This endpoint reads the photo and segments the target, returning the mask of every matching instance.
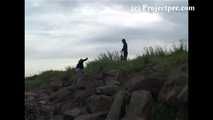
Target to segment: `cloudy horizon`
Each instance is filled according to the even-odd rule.
[[[100,1],[90,0],[25,0],[25,76],[34,75],[46,70],[62,70],[69,66],[74,67],[80,57],[88,57],[90,61],[94,60],[99,54],[108,51],[119,51],[122,47],[121,39],[124,38],[127,40],[129,51],[129,58],[133,58],[137,55],[142,53],[144,47],[154,46],[161,46],[165,48],[169,48],[180,40],[183,39],[188,40],[188,12],[167,13],[165,12],[160,13],[138,12],[132,12],[131,7],[138,4],[139,2],[145,4],[168,4],[187,5],[187,0],[174,0],[171,2],[156,2],[159,0],[104,0]]]

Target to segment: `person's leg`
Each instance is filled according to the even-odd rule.
[[[122,54],[120,57],[121,61],[125,60],[122,58],[124,58]]]
[[[79,73],[77,81],[77,86],[79,86],[81,81],[84,79],[84,73],[83,69],[79,69]]]
[[[73,81],[73,85],[77,85],[78,80],[80,75],[80,69],[78,68],[75,69],[76,77]]]
[[[127,61],[127,59],[128,53],[126,52],[124,52],[124,60]]]

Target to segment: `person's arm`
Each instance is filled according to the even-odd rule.
[[[121,51],[123,52],[125,49],[125,45],[124,43]]]
[[[85,58],[85,59],[82,60],[84,61],[89,60],[87,59],[89,58]]]
[[[124,50],[124,42],[123,44],[123,48],[122,46],[121,52],[125,51]]]
[[[122,51],[126,51],[127,49],[127,44],[125,42],[122,49]]]

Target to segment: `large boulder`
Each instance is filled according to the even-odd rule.
[[[81,115],[74,119],[75,120],[104,120],[107,114],[107,112],[96,112],[98,113],[87,114]]]
[[[53,93],[51,89],[47,88],[44,88],[34,91],[37,95],[36,96],[37,98],[42,99],[47,99],[48,96],[52,93]]]
[[[116,85],[107,85],[105,86],[97,87],[96,89],[96,93],[99,94],[103,94],[111,96],[115,94],[119,89],[120,88]]]
[[[113,70],[109,71],[105,72],[107,71],[103,72],[102,72],[98,75],[96,76],[98,76],[97,79],[103,83],[105,85],[118,85],[119,86],[121,84],[118,80],[120,73],[118,70]]]
[[[87,101],[87,110],[92,113],[96,112],[107,111],[110,109],[113,99],[112,101],[112,97],[104,95],[93,95],[89,97]]]
[[[106,72],[105,73],[104,71],[103,76],[107,77],[111,77],[115,80],[118,80],[119,74],[120,76],[120,71],[118,70],[111,70]]]
[[[187,102],[188,86],[188,73],[187,75],[188,67],[186,63],[176,67],[175,69],[171,71],[168,77],[168,79],[164,84],[161,90],[160,89],[159,97],[158,97],[160,101],[171,105],[179,106],[181,101],[183,102]]]
[[[74,95],[74,101],[77,102],[82,105],[86,105],[87,99],[91,96],[95,94],[95,88],[88,88],[84,90],[78,90],[74,93],[73,97]]]
[[[144,80],[144,77],[142,76],[135,76],[133,77],[126,82],[125,85],[125,86],[128,90],[129,91],[131,92],[137,89],[138,89],[138,85],[142,83],[140,82]]]
[[[183,102],[187,102],[188,98],[187,100],[188,95],[187,97],[188,91],[188,87],[187,80],[179,79],[173,79],[171,80],[167,80],[160,91],[159,96],[159,100],[162,102],[167,103],[169,104],[178,106],[178,103],[182,101]]]
[[[77,83],[76,84],[72,84],[74,85],[81,89],[81,88],[85,89],[88,89],[97,87],[97,83],[96,85],[97,81],[98,80],[96,80],[90,76],[85,75],[82,79],[77,79]]]
[[[68,89],[70,88],[63,88],[54,93],[50,95],[48,99],[52,102],[57,102],[61,101],[66,98],[66,96],[70,95],[71,94],[73,93]]]
[[[107,116],[106,120],[120,120],[120,119],[122,116],[125,109],[125,100],[126,100],[125,98],[127,94],[126,91],[121,90],[121,91],[118,92],[115,96],[113,103]]]
[[[56,115],[52,117],[52,120],[64,120],[62,115]]]
[[[146,78],[142,76],[138,76],[138,75],[132,78],[126,83],[126,87],[128,90],[128,91],[132,93],[133,92],[139,90],[143,90],[150,91],[153,96],[154,97],[158,98],[157,97],[165,81],[160,79],[154,78]]]
[[[58,95],[55,95],[60,97],[55,97],[55,100],[52,101],[52,103],[57,103],[59,107],[56,108],[57,113],[62,113],[68,110],[70,110],[76,107],[81,107],[86,106],[87,102],[87,99],[91,96],[95,94],[95,88],[88,88],[84,89],[66,89],[65,92],[67,93],[63,93],[63,91],[61,91],[62,93],[60,94],[62,94],[61,96],[58,92]]]
[[[181,103],[187,103],[188,101],[188,85],[186,85],[181,91],[178,95],[177,98],[178,102]]]
[[[32,103],[33,102],[29,102],[25,100],[25,120],[36,120],[37,119],[39,114],[39,110],[37,108],[36,104]]]
[[[38,95],[34,93],[30,92],[25,92],[25,102],[27,102],[35,100]]]
[[[124,118],[121,120],[150,120],[151,115],[152,101],[152,97],[150,93],[151,92],[140,90],[142,91],[136,91],[132,93],[130,102],[128,106],[127,107],[126,114]]]
[[[120,86],[120,82],[116,80],[110,79],[106,79],[105,81],[105,85],[109,85],[114,86],[112,85]]]
[[[28,120],[47,120],[51,119],[53,110],[51,106],[47,105],[44,105],[40,103],[35,99],[28,100],[27,96],[25,99],[25,119]]]
[[[73,119],[81,114],[81,109],[79,108],[73,108],[75,109],[65,111],[63,114],[64,117],[62,118],[65,120],[73,120]]]

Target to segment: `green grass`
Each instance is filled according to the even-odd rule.
[[[60,79],[63,73],[62,71],[55,71],[49,70],[51,71],[46,71],[41,73],[41,74],[30,77],[27,77],[25,81],[25,87],[28,91],[28,89],[41,88],[46,86],[46,84],[47,86],[49,82],[54,79]]]
[[[68,67],[65,71],[53,71],[53,70],[42,72],[41,74],[32,76],[30,77],[26,77],[25,80],[25,88],[26,90],[30,90],[44,88],[53,80],[65,80],[63,81],[75,79],[75,73],[73,68]]]
[[[140,72],[144,70],[144,68],[148,67],[150,68],[148,69],[153,69],[149,67],[151,66],[151,65],[157,67],[158,67],[158,71],[167,72],[174,67],[178,66],[180,64],[187,62],[188,54],[187,50],[185,49],[183,45],[178,46],[180,47],[175,46],[172,50],[168,51],[169,50],[165,50],[159,47],[154,49],[154,48],[151,47],[145,48],[145,52],[144,54],[137,57],[135,59],[129,60],[126,62],[121,62],[120,59],[118,52],[111,52],[113,53],[108,52],[104,54],[102,54],[95,60],[87,64],[86,71],[87,73],[92,74],[98,73],[100,70],[105,71],[111,70],[114,69],[118,69],[122,71],[125,71],[129,73]]]

